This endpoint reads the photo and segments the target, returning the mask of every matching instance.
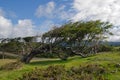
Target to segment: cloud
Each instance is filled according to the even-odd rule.
[[[34,26],[32,21],[28,19],[23,19],[25,20],[18,20],[17,26],[16,24],[13,28],[13,31],[12,36],[15,37],[20,37],[31,36],[36,35],[35,28],[34,30],[35,26]]]
[[[45,16],[50,17],[48,16],[52,15],[52,13],[55,7],[55,3],[54,2],[50,2],[45,5],[40,5],[37,9],[35,15],[38,17]]]
[[[11,20],[7,19],[2,16],[0,16],[0,38],[5,38],[9,37],[12,31],[12,25]]]
[[[30,19],[28,19],[18,20],[18,23],[17,24],[13,24],[11,20],[6,18],[2,16],[0,16],[0,38],[4,38],[19,37],[23,37],[36,35],[36,30],[34,28],[36,27]]]
[[[108,36],[108,40],[111,41],[115,41],[120,42],[120,27],[115,27],[111,29],[111,32],[115,35]]]
[[[36,8],[35,16],[38,18],[44,17],[46,20],[43,20],[43,23],[39,25],[39,30],[37,30],[42,32],[40,33],[43,33],[50,30],[53,26],[58,25],[56,26],[60,26],[60,22],[67,21],[72,17],[72,13],[73,14],[71,9],[67,9],[70,7],[68,5],[70,4],[68,3],[66,5],[62,4],[58,4],[52,1],[49,2],[43,5],[39,5],[37,9]],[[66,0],[64,1],[66,1],[69,2]]]
[[[56,4],[55,2],[51,1],[52,2],[48,2],[48,3],[44,5],[40,5],[37,9],[35,13],[35,15],[39,18],[44,17],[50,19],[54,19],[65,20],[69,20],[72,16],[73,15],[72,11],[69,6],[69,3],[65,5],[61,4]],[[66,0],[65,0],[65,1],[69,2]]]
[[[92,20],[90,19],[94,20],[101,19],[103,21],[109,21],[114,24],[116,25],[120,25],[120,23],[118,23],[118,19],[120,18],[120,1],[118,0],[89,0],[85,1],[81,0],[74,0],[73,8],[77,11],[77,12],[73,18],[71,18],[75,21],[80,20]]]
[[[5,38],[18,37],[22,37],[36,35],[36,32],[34,28],[37,27],[33,24],[32,20],[28,19],[18,20],[18,23],[17,24],[13,24],[11,20],[11,19],[6,18],[5,12],[1,7],[0,10],[0,38]]]
[[[99,19],[103,21],[108,21],[114,25],[114,26],[120,26],[120,0],[85,0],[87,1],[79,0],[74,0],[73,5],[73,7],[72,7],[76,12],[72,18],[71,17],[72,21],[87,20],[97,20]],[[110,37],[109,40],[114,41],[120,41],[120,28],[118,27],[117,29],[116,27],[111,30],[114,34],[114,36],[108,36]]]
[[[42,34],[50,30],[55,26],[59,26],[59,24],[55,24],[54,22],[50,20],[48,20],[44,21],[39,27],[39,30],[37,31],[42,31],[40,33]]]

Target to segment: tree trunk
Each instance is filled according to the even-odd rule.
[[[20,60],[25,63],[29,63],[30,61],[36,54],[32,53],[29,54],[25,56],[22,56],[24,57]]]

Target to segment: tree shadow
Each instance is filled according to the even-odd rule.
[[[34,61],[29,63],[29,65],[42,65],[42,66],[55,64],[64,64],[69,62],[73,60],[80,59],[82,57],[73,57],[71,58],[67,59],[69,60],[59,60],[61,59],[51,60],[39,61]]]

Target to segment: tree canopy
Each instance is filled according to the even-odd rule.
[[[57,27],[52,30],[49,31],[44,34],[43,35],[43,41],[55,43],[57,42],[57,44],[62,42],[66,43],[70,45],[70,47],[73,45],[77,45],[75,44],[79,45],[77,46],[79,49],[79,51],[82,45],[82,49],[80,50],[84,50],[84,48],[88,47],[88,44],[93,45],[97,44],[98,43],[100,42],[98,41],[102,41],[105,37],[106,39],[106,35],[110,35],[112,34],[109,30],[112,26],[113,25],[108,22],[103,22],[99,20],[95,20],[97,21],[90,21],[82,22],[84,21],[74,22],[70,22],[61,26],[62,27]]]

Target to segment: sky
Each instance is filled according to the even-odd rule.
[[[111,41],[120,41],[120,0],[0,0],[0,38],[6,38],[19,37],[23,37],[30,36],[39,35],[51,29],[52,29],[53,26],[59,26],[66,23],[66,22],[71,21],[76,22],[74,21],[98,20],[104,21],[108,21],[114,25],[114,27],[110,30],[112,31],[114,35],[113,36],[109,36],[108,40]]]

